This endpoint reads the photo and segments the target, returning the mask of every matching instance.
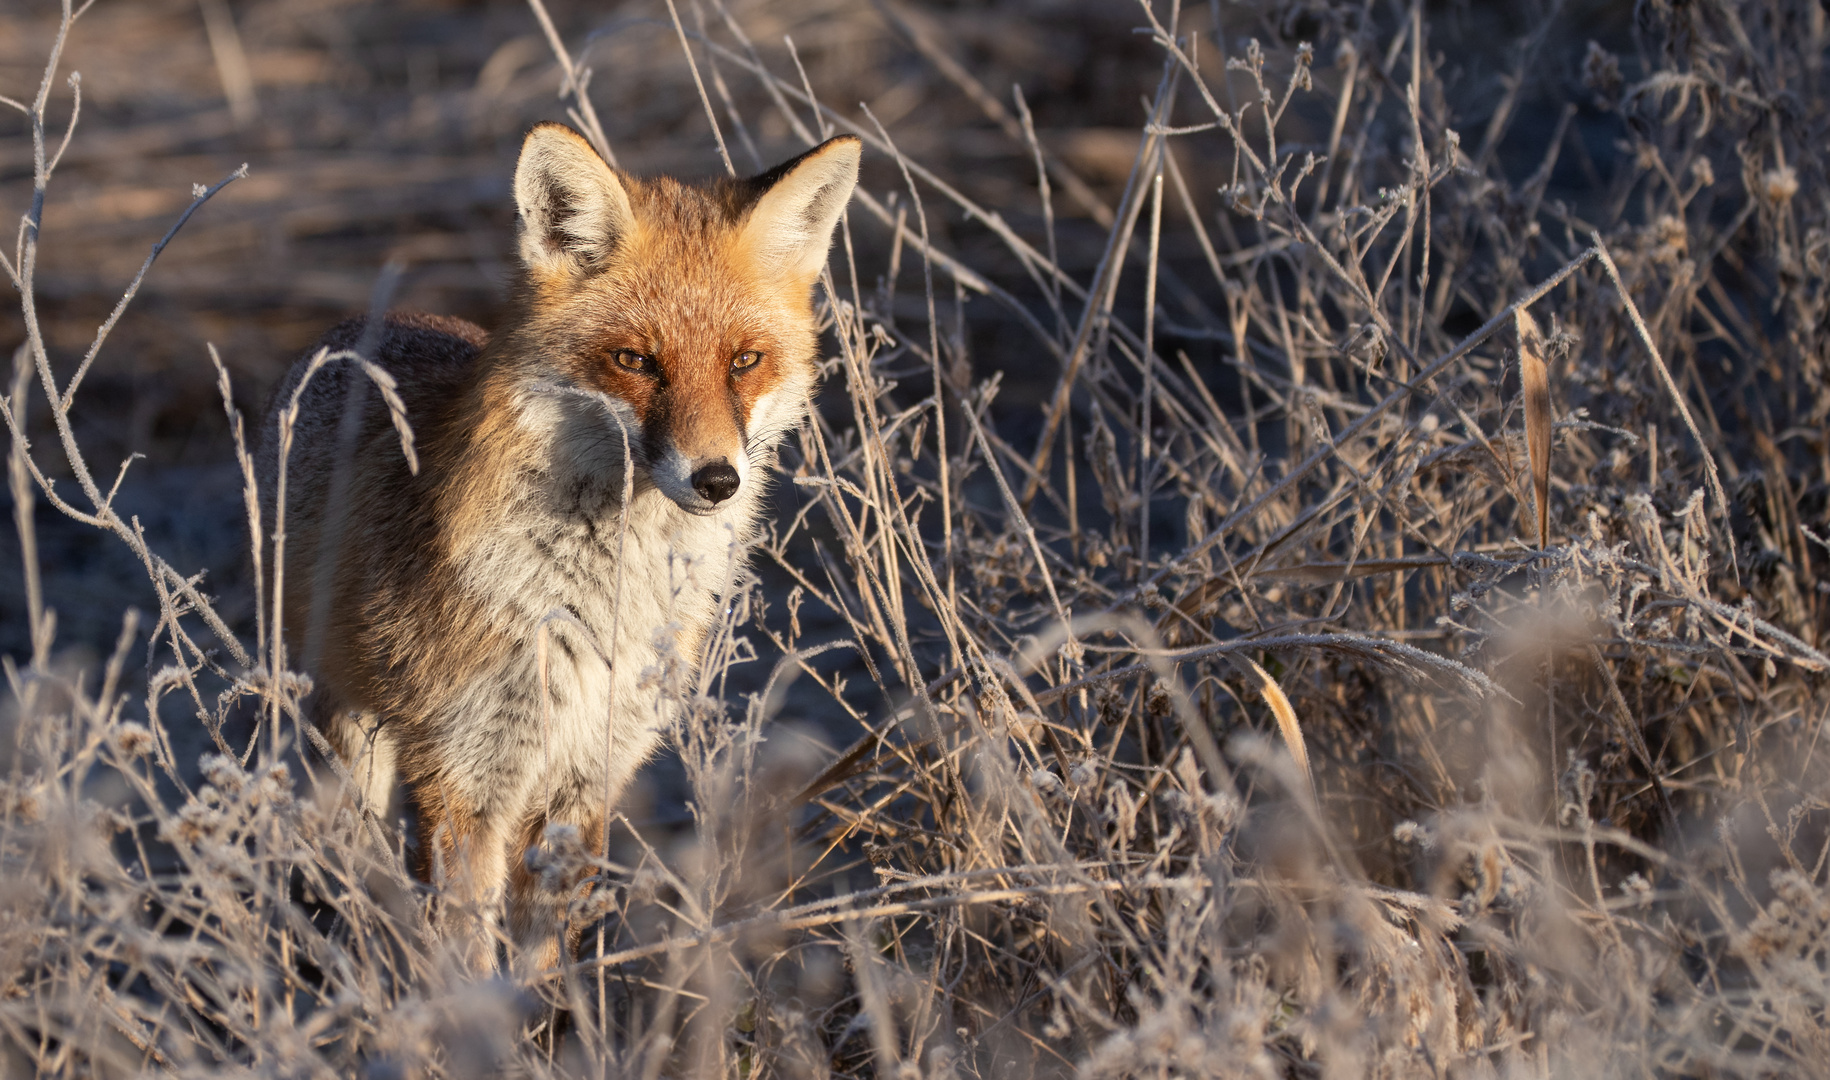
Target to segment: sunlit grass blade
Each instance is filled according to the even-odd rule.
[[[1543,356],[1544,342],[1535,320],[1525,308],[1516,311],[1516,320],[1527,445],[1536,511],[1538,548],[1548,548],[1548,502],[1551,441],[1553,431],[1548,372]]]
[[[1288,698],[1278,683],[1262,666],[1245,656],[1234,656],[1238,664],[1256,678],[1261,695],[1272,711],[1278,723],[1280,734],[1303,777],[1308,793],[1313,802],[1315,795],[1312,776],[1300,723]]]

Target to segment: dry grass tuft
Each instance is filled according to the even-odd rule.
[[[124,154],[139,120],[78,114],[63,58],[95,19],[177,19],[157,3],[124,12],[103,4],[12,36],[40,51],[6,103],[21,226],[3,267],[21,299],[8,466],[20,562],[0,793],[0,1051],[7,1074],[1165,1076],[1830,1076],[1830,788],[1826,759],[1830,538],[1825,16],[1818,3],[1640,4],[1630,25],[1581,4],[1550,3],[1514,40],[1487,5],[1123,6],[648,5],[640,25],[519,7],[436,14],[476,31],[461,89],[417,52],[370,83],[378,139],[475,142],[469,157],[366,158],[373,205],[338,194],[326,149],[264,151],[314,182],[264,187],[260,164],[188,199],[60,183],[102,174],[85,132]],[[572,902],[596,928],[577,963],[547,976],[476,981],[432,925],[434,890],[409,876],[402,832],[339,799],[342,767],[308,752],[307,678],[273,659],[273,544],[247,476],[238,361],[134,385],[109,365],[111,334],[184,336],[121,312],[165,271],[220,296],[254,242],[210,223],[283,216],[299,291],[363,305],[387,221],[434,204],[459,224],[407,225],[424,274],[409,302],[482,295],[508,223],[465,216],[496,153],[532,116],[563,110],[625,164],[747,165],[845,130],[868,144],[867,172],[824,281],[830,355],[820,409],[781,456],[780,512],[693,679],[665,664],[648,683],[685,707],[673,755],[597,851],[557,829],[526,857],[556,882],[585,869],[597,888]],[[422,16],[276,1],[209,5],[170,82],[223,105],[140,136],[146,144],[311,116],[276,72],[317,93],[367,70],[352,22]],[[159,408],[220,416],[217,532],[257,552],[231,585],[166,554],[157,494],[187,482],[183,454],[109,474],[131,384]],[[101,221],[101,207],[157,206],[205,250],[157,268]],[[70,556],[95,537],[146,580],[144,619]],[[134,282],[118,305],[78,302],[104,265]],[[313,250],[368,267],[305,274]],[[291,306],[277,337],[331,321]]]

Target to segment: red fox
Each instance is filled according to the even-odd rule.
[[[417,807],[420,873],[446,881],[445,910],[477,913],[483,924],[450,921],[476,967],[497,961],[491,927],[504,905],[517,956],[550,967],[577,939],[564,914],[576,881],[554,894],[521,859],[551,824],[573,825],[589,849],[601,844],[606,810],[665,733],[679,696],[656,688],[661,670],[694,672],[700,646],[752,538],[773,447],[803,419],[817,373],[812,289],[859,174],[860,141],[841,135],[758,177],[694,185],[616,172],[572,129],[545,123],[526,136],[514,177],[521,270],[506,323],[491,335],[460,319],[394,313],[377,329],[354,319],[328,334],[321,348],[357,348],[393,376],[419,451],[412,470],[362,371],[348,364],[323,365],[303,391],[285,474],[283,628],[294,659],[314,680],[308,709],[372,806],[384,811],[398,774]],[[281,465],[276,426],[310,363],[296,363],[276,392],[257,465],[270,522]]]

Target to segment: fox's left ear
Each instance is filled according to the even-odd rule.
[[[810,279],[818,274],[826,259],[834,227],[848,202],[858,177],[862,143],[855,136],[837,136],[751,181],[762,190],[744,227],[744,236],[760,259],[790,276]]]

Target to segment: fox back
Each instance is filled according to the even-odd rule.
[[[587,846],[601,842],[604,813],[660,739],[696,675],[700,649],[751,543],[774,446],[803,419],[817,371],[812,288],[857,177],[859,142],[838,137],[759,177],[695,185],[616,173],[570,128],[542,124],[526,138],[514,180],[522,270],[507,323],[490,335],[459,319],[391,314],[380,328],[353,321],[328,334],[320,349],[357,351],[390,379],[418,450],[413,468],[370,376],[353,362],[296,363],[275,394],[258,463],[267,516],[285,536],[281,583],[284,634],[294,660],[315,680],[309,710],[373,810],[384,810],[398,774],[418,810],[422,872],[445,883],[450,925],[480,967],[494,962],[492,924],[506,894],[510,933],[532,963],[552,964],[567,939],[563,913],[575,882],[544,889],[519,856],[556,823],[576,827]],[[297,402],[291,447],[280,447],[279,418]]]

